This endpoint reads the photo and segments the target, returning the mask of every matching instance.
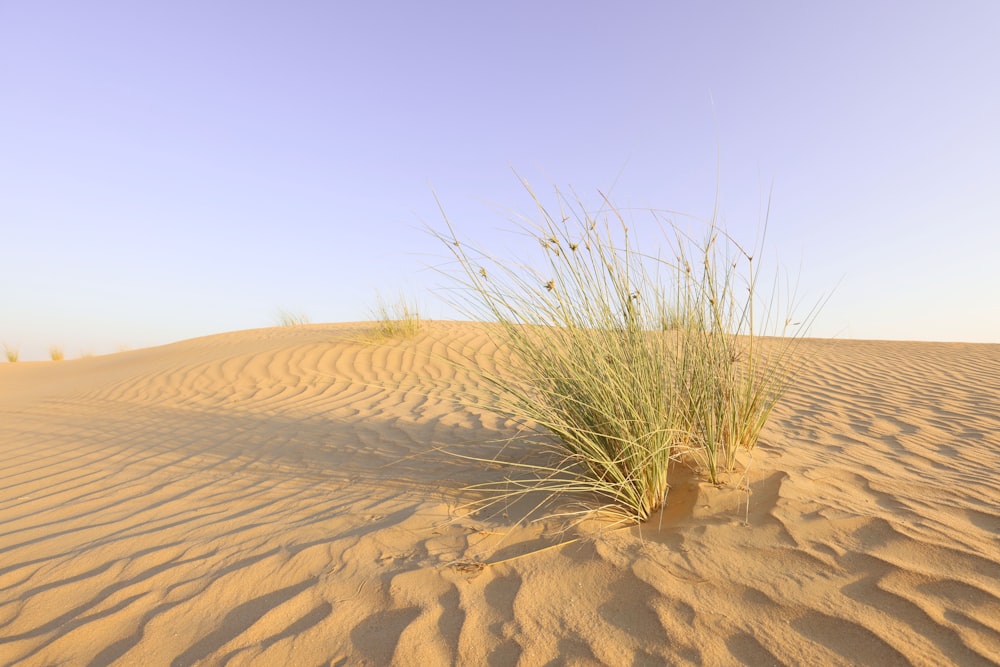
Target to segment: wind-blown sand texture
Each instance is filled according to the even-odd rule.
[[[718,490],[678,470],[665,519],[639,528],[558,532],[555,522],[524,523],[525,503],[494,513],[469,513],[465,486],[505,477],[505,470],[444,453],[491,457],[512,426],[482,410],[456,405],[455,394],[475,393],[475,377],[446,360],[462,349],[489,365],[494,352],[480,324],[433,322],[414,339],[363,342],[364,325],[319,325],[238,332],[103,357],[0,366],[0,664],[53,665],[658,665],[662,664],[845,665],[987,665],[1000,660],[1000,346],[816,340],[803,343],[814,360],[778,407],[753,457],[748,494],[736,484]],[[502,455],[511,461],[536,456],[513,441]]]

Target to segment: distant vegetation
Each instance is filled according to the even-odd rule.
[[[276,322],[279,326],[286,327],[292,327],[306,325],[310,323],[310,319],[305,314],[289,312],[283,309],[279,309],[276,318]]]
[[[17,347],[13,347],[5,343],[4,342],[4,346],[5,354],[6,358],[9,363],[16,363],[19,359],[19,351]]]
[[[435,233],[461,267],[445,273],[461,287],[451,303],[475,319],[498,322],[497,345],[512,354],[497,356],[497,373],[483,372],[492,403],[500,412],[531,429],[530,440],[557,453],[553,466],[508,463],[530,480],[484,486],[497,500],[536,490],[583,493],[600,500],[589,505],[627,523],[647,521],[667,503],[672,466],[689,464],[716,485],[739,466],[738,453],[752,451],[772,410],[789,383],[797,364],[792,320],[776,313],[777,295],[759,296],[757,250],[742,246],[712,219],[700,235],[690,236],[665,216],[649,212],[665,232],[663,248],[641,249],[624,216],[605,198],[596,213],[556,192],[555,211],[549,211],[526,184],[536,206],[536,220],[517,224],[538,259],[510,261],[465,244],[446,216],[447,233]],[[764,333],[781,335],[777,340],[761,341]]]
[[[369,313],[374,323],[373,338],[382,339],[398,337],[413,337],[420,331],[421,325],[419,313],[416,304],[407,299],[404,293],[400,293],[394,300],[388,301],[379,293],[376,297],[376,304]]]
[[[62,347],[57,345],[50,346],[50,356],[52,361],[62,361],[64,358],[64,352]]]

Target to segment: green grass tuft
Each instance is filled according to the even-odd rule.
[[[507,354],[497,355],[498,372],[483,372],[493,406],[502,414],[527,427],[534,442],[556,450],[559,462],[551,466],[511,464],[532,477],[529,481],[487,485],[484,489],[505,497],[540,489],[556,493],[585,492],[600,499],[589,504],[626,523],[647,521],[668,502],[670,468],[679,461],[694,466],[715,484],[737,467],[737,452],[753,450],[774,406],[790,382],[797,364],[789,317],[776,321],[774,296],[761,309],[757,284],[759,259],[711,220],[697,239],[654,211],[670,255],[643,253],[623,217],[605,197],[596,214],[556,192],[559,211],[553,215],[525,183],[536,206],[537,220],[518,224],[535,249],[535,261],[509,261],[471,247],[460,240],[446,214],[447,233],[433,232],[455,258],[459,270],[445,273],[459,285],[449,301],[472,319],[497,322],[497,343]],[[762,341],[764,331],[779,337]]]

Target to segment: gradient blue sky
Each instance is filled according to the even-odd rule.
[[[449,310],[426,289],[441,281],[427,266],[444,253],[420,226],[440,223],[432,187],[459,230],[487,245],[508,243],[498,206],[531,209],[511,167],[541,190],[571,186],[592,202],[601,188],[623,208],[668,208],[708,217],[719,189],[722,216],[734,236],[752,240],[772,186],[769,251],[793,272],[807,301],[833,294],[812,329],[813,336],[1000,342],[1000,39],[1000,2],[462,2],[0,1],[0,340],[21,349],[22,360],[46,358],[50,344],[63,345],[68,357],[274,324],[277,308],[304,313],[315,322],[365,320],[377,289],[392,293],[404,287],[417,297],[425,317],[449,316]]]

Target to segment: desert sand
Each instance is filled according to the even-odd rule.
[[[808,340],[803,348],[812,359],[771,418],[747,474],[718,489],[677,467],[665,515],[642,526],[611,530],[596,522],[576,527],[526,514],[533,500],[476,512],[469,485],[504,478],[505,469],[463,457],[492,458],[514,431],[511,424],[464,399],[477,394],[477,377],[453,362],[460,350],[489,366],[494,354],[482,324],[431,322],[414,339],[365,341],[365,324],[315,325],[236,332],[101,357],[0,365],[0,664],[38,665],[688,665],[987,665],[1000,663],[1000,345]],[[500,455],[510,461],[537,457],[513,439]],[[581,499],[553,500],[547,511]]]

